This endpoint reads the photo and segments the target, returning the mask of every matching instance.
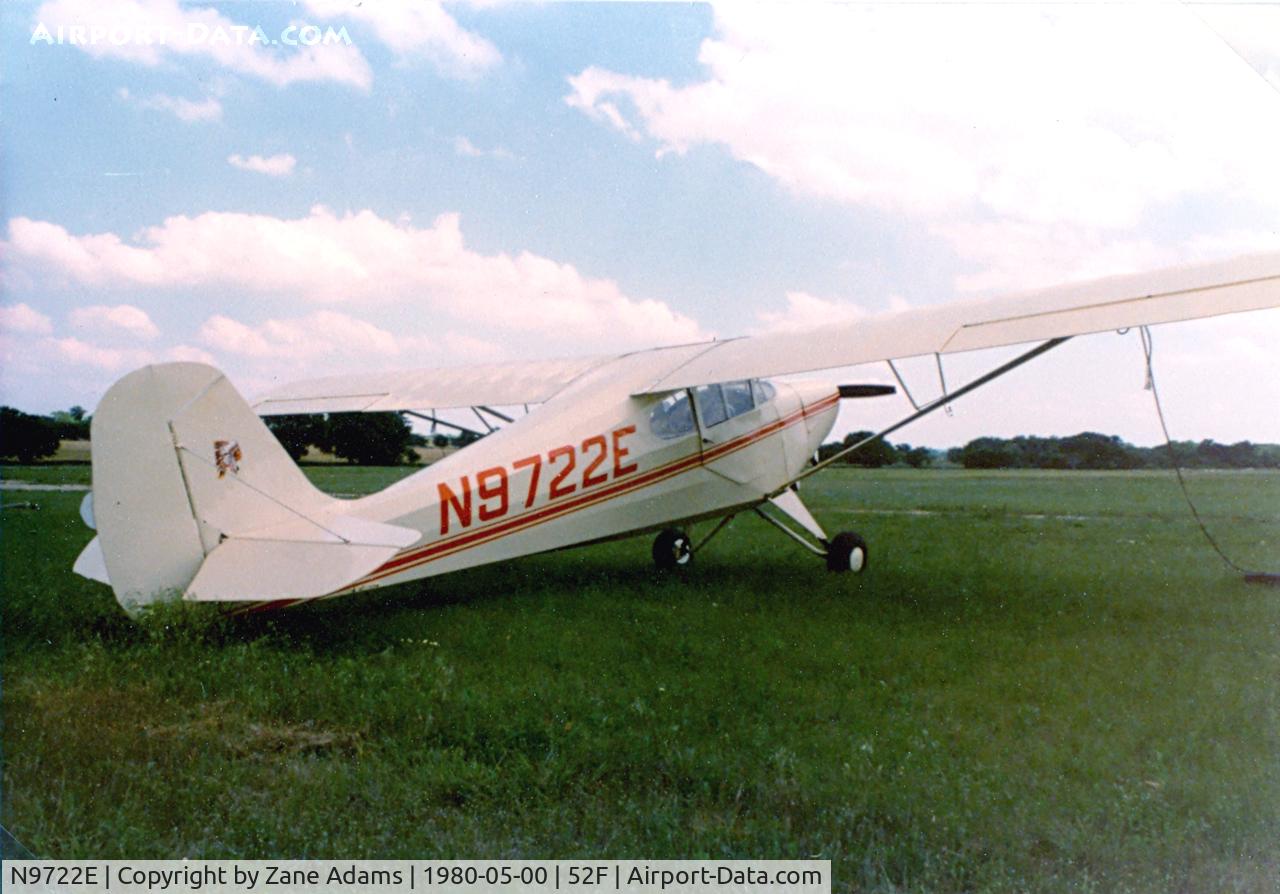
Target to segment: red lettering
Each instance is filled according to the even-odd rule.
[[[564,468],[553,477],[549,489],[549,496],[553,499],[569,495],[576,489],[576,484],[564,484],[565,480],[575,467],[576,461],[576,451],[572,445],[566,445],[550,450],[547,456],[549,464],[554,466],[556,458],[560,456],[566,456],[568,461]]]
[[[591,447],[599,447],[599,452],[584,470],[582,482],[584,488],[606,482],[608,478],[607,472],[603,472],[597,475],[593,475],[594,471],[604,463],[608,449],[606,439],[602,434],[588,438],[584,441],[581,448],[585,456]]]
[[[463,495],[460,501],[457,495],[447,484],[442,482],[438,484],[438,491],[441,515],[440,534],[445,535],[449,529],[449,510],[451,506],[458,517],[460,526],[465,528],[471,524],[472,502],[469,476],[463,475],[460,482]]]
[[[492,508],[484,503],[479,506],[478,513],[480,521],[488,521],[506,514],[509,506],[508,485],[508,476],[504,467],[493,467],[479,472],[477,476],[477,492],[480,500],[485,501],[497,498],[497,508]],[[490,484],[490,479],[496,479],[496,483]]]
[[[635,433],[636,429],[635,425],[628,425],[612,431],[613,457],[613,475],[615,479],[621,476],[628,474],[637,470],[638,464],[634,462],[623,466],[622,459],[630,454],[629,449],[622,447],[621,442],[622,438]]]
[[[539,481],[542,460],[540,455],[535,455],[515,461],[512,466],[516,470],[531,466],[532,470],[527,497],[525,503],[525,508],[532,507],[535,500]]]

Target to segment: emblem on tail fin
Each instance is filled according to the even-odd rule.
[[[214,456],[219,479],[223,478],[229,472],[235,475],[239,470],[239,463],[242,459],[242,451],[237,441],[217,440],[214,443]]]

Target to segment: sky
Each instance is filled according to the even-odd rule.
[[[599,353],[767,331],[1280,247],[1280,4],[906,4],[359,3],[342,0],[178,4],[175,0],[52,0],[0,4],[0,401],[34,413],[96,402],[115,379],[145,363],[192,359],[217,365],[250,398],[283,381],[333,373]],[[944,448],[983,435],[1114,433],[1141,445],[1161,440],[1136,332],[1082,337],[894,437]],[[1155,372],[1175,438],[1280,442],[1280,310],[1155,327]],[[903,396],[845,403],[836,433],[887,424],[911,409]],[[1000,349],[944,358],[945,378],[952,387],[1017,353]],[[916,399],[936,397],[940,386],[933,357],[900,364]],[[838,381],[893,382],[884,364],[834,373]]]

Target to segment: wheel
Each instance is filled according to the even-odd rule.
[[[865,570],[867,564],[868,550],[866,542],[859,534],[852,532],[841,532],[832,539],[828,546],[826,559],[828,570],[834,572],[847,572],[860,573]]]
[[[652,550],[653,559],[659,569],[668,570],[689,565],[693,557],[692,544],[687,534],[681,529],[670,528],[662,531],[655,539]]]

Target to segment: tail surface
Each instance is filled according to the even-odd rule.
[[[345,503],[317,490],[221,372],[201,363],[173,363],[146,367],[123,377],[106,393],[92,419],[93,519],[99,534],[75,565],[78,572],[110,583],[121,606],[131,611],[155,602],[182,599],[204,601],[265,601],[312,598],[344,588],[419,538],[416,531],[344,515]]]

